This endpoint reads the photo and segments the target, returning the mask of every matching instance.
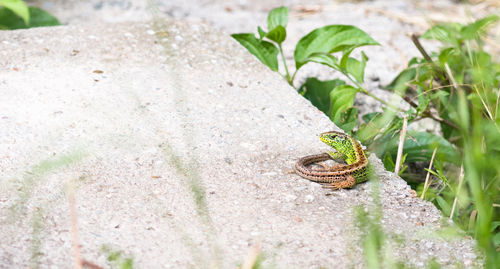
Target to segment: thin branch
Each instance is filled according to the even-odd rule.
[[[457,125],[450,121],[435,115],[429,111],[424,111],[422,114],[423,118],[424,117],[430,118],[440,123],[446,124],[447,125],[453,128],[458,130],[459,128]],[[403,96],[403,98],[408,104],[414,108],[417,108],[418,106],[411,98],[407,96]]]
[[[413,33],[410,38],[419,51],[426,60],[431,63],[434,64],[433,60],[431,58],[425,50],[421,44],[419,40],[419,36],[417,34]]]
[[[342,74],[343,74],[353,83],[359,88],[362,93],[378,101],[386,106],[395,110],[398,111],[404,112],[402,109],[392,105],[383,100],[371,93],[367,90],[347,73],[345,70],[340,70]]]
[[[436,64],[435,63],[426,51],[421,44],[419,40],[419,36],[416,34],[412,34],[410,38],[411,38],[412,41],[424,58],[426,60],[437,70],[449,80],[450,80],[446,73],[442,71],[440,67]],[[439,77],[435,77],[436,80],[443,85],[448,85],[451,83],[444,81],[442,81]]]

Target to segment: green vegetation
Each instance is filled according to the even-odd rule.
[[[133,269],[134,265],[133,258],[125,256],[122,251],[113,249],[109,246],[107,245],[103,245],[101,249],[101,251],[107,256],[107,260],[111,263],[112,268],[123,269]]]
[[[34,27],[49,26],[53,26],[60,25],[59,21],[53,16],[39,8],[35,7],[29,7],[21,0],[0,0],[0,30],[9,30],[30,28]]]
[[[436,158],[434,175],[439,179],[440,183],[423,194],[440,208],[446,216],[450,216],[463,229],[475,237],[480,247],[486,255],[486,268],[495,268],[500,261],[500,255],[497,250],[500,245],[500,212],[499,208],[500,172],[500,115],[499,100],[500,65],[483,48],[484,43],[481,37],[487,27],[498,20],[498,16],[489,16],[466,25],[452,23],[437,25],[428,30],[422,37],[440,41],[445,46],[438,52],[428,54],[414,35],[412,39],[424,58],[412,59],[409,63],[408,68],[398,75],[394,81],[386,88],[397,91],[411,107],[407,112],[413,121],[423,118],[430,118],[440,125],[443,141],[447,141],[451,146],[438,146],[437,152],[449,151],[448,153]],[[463,177],[457,171],[459,166],[463,166]],[[417,188],[422,192],[423,186]]]
[[[231,35],[241,44],[272,70],[278,72],[278,53],[281,57],[285,71],[282,75],[292,87],[295,76],[302,66],[308,63],[313,62],[325,65],[343,74],[353,84],[351,85],[340,79],[321,81],[311,77],[299,88],[299,92],[327,115],[340,127],[348,131],[355,127],[351,119],[357,118],[357,109],[353,106],[354,100],[358,92],[377,98],[360,85],[364,82],[364,71],[368,58],[363,52],[359,60],[349,56],[356,48],[369,45],[379,45],[376,41],[357,27],[345,25],[330,25],[316,29],[305,36],[297,43],[294,54],[295,66],[295,71],[291,76],[287,66],[281,44],[286,38],[286,27],[288,19],[288,8],[282,7],[270,11],[268,18],[268,33],[258,26],[259,38],[250,33],[235,34]],[[336,56],[331,53],[341,54]]]
[[[451,23],[437,25],[428,30],[421,38],[440,41],[444,47],[437,52],[427,53],[419,41],[419,36],[413,36],[412,40],[422,54],[422,58],[411,59],[406,69],[398,75],[386,88],[392,95],[391,103],[385,102],[362,87],[364,80],[364,72],[368,58],[362,51],[358,59],[351,57],[352,52],[359,47],[379,44],[367,34],[354,26],[340,25],[331,25],[315,29],[297,43],[294,54],[295,70],[291,75],[285,59],[282,44],[286,38],[286,27],[288,20],[288,8],[281,7],[270,11],[268,18],[268,32],[258,27],[259,39],[250,33],[236,34],[232,36],[273,71],[279,72],[278,54],[282,60],[284,79],[293,87],[295,75],[301,67],[310,62],[323,64],[341,73],[347,80],[334,79],[323,81],[313,77],[307,78],[304,84],[297,87],[298,92],[327,115],[338,126],[362,142],[383,161],[387,169],[394,170],[399,137],[405,117],[410,126],[423,119],[429,119],[440,126],[440,132],[408,131],[404,144],[404,155],[401,160],[411,168],[430,162],[435,150],[434,169],[428,171],[438,180],[426,186],[421,180],[422,174],[415,174],[415,169],[402,169],[400,173],[419,193],[424,198],[430,200],[465,231],[476,238],[479,247],[486,256],[486,268],[493,268],[500,263],[500,178],[500,65],[484,48],[483,35],[489,26],[498,21],[498,16],[489,16],[466,25]],[[383,112],[373,112],[359,117],[357,108],[352,105],[358,93],[364,94],[381,103]],[[395,105],[401,101],[407,102],[408,110]]]

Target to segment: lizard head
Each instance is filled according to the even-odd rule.
[[[348,135],[345,134],[340,132],[335,131],[331,131],[329,132],[321,133],[319,137],[321,141],[334,148],[338,151],[343,153],[347,150],[349,150],[349,145],[351,145],[351,141],[349,139]]]

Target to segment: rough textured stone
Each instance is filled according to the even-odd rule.
[[[375,200],[373,194],[374,182],[358,185],[355,189],[332,192],[290,173],[293,163],[301,156],[326,150],[316,136],[322,131],[336,129],[328,118],[301,97],[278,76],[263,66],[231,38],[203,24],[159,21],[155,26],[146,23],[102,24],[35,29],[0,33],[0,233],[0,267],[7,268],[39,265],[43,267],[68,267],[72,264],[70,212],[67,195],[74,188],[83,258],[103,266],[108,265],[101,247],[107,244],[132,257],[139,268],[166,268],[219,266],[223,268],[233,268],[244,260],[255,244],[261,242],[266,264],[280,268],[363,267],[363,254],[353,209],[360,204],[372,209]],[[383,212],[382,224],[387,233],[393,258],[417,266],[423,266],[433,257],[444,265],[477,263],[472,239],[459,236],[447,239],[439,233],[445,223],[433,204],[411,197],[410,189],[404,181],[383,169],[380,160],[370,156],[381,182],[379,190]]]

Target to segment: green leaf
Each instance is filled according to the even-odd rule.
[[[417,91],[418,105],[417,110],[418,112],[422,112],[426,111],[430,102],[430,100],[427,94],[423,91],[422,92],[422,87],[418,86],[420,87],[417,87]]]
[[[368,113],[362,116],[363,121],[366,123],[370,122],[371,121],[377,116],[381,114],[380,112],[370,112],[372,113]]]
[[[460,28],[461,30],[462,25],[458,23],[441,23],[443,24],[436,25],[432,27],[424,33],[421,37],[425,39],[432,39],[440,41],[446,43],[454,45],[455,47],[459,47],[461,41],[458,39]]]
[[[473,83],[478,85],[483,84],[485,88],[495,88],[496,81],[495,72],[493,69],[493,63],[491,57],[488,53],[484,52],[478,52],[474,54],[474,64],[469,71],[472,79]]]
[[[430,161],[434,148],[437,147],[436,157],[443,161],[456,164],[460,164],[459,154],[452,144],[442,137],[437,135],[425,132],[408,131],[404,144],[403,152],[407,154],[407,162]],[[393,138],[387,151],[391,152],[392,157],[396,158],[399,139],[398,136]]]
[[[449,215],[451,212],[451,207],[442,197],[438,196],[436,196],[436,200],[439,206],[442,210],[445,215]]]
[[[349,133],[356,127],[358,118],[358,109],[355,107],[349,107],[341,112],[340,115],[339,119],[335,123],[338,127],[342,129],[346,132]]]
[[[493,221],[491,225],[490,231],[493,232],[499,227],[500,227],[500,221]]]
[[[409,68],[404,70],[400,73],[398,75],[390,84],[384,87],[387,90],[392,91],[401,95],[403,95],[406,91],[408,88],[408,83],[414,80],[417,74],[417,69],[415,68]]]
[[[7,9],[0,9],[0,26],[4,26],[5,28],[13,30],[14,29],[23,29],[36,27],[51,26],[55,26],[60,25],[59,21],[55,17],[43,10],[36,7],[29,7],[30,21],[29,25],[26,24],[24,20],[17,16],[11,11]]]
[[[329,110],[330,106],[330,92],[337,86],[345,84],[345,82],[338,79],[325,81],[321,81],[313,77],[309,77],[303,85],[299,88],[299,92],[307,99],[316,107],[323,112],[328,115]]]
[[[338,61],[336,57],[332,55],[324,53],[315,53],[308,57],[307,60],[309,62],[314,62],[328,66],[336,70],[339,70]]]
[[[259,26],[258,25],[259,40],[259,41],[263,41],[262,40],[267,34],[267,32],[266,32]]]
[[[277,58],[278,54],[278,50],[275,45],[269,42],[265,41],[259,41],[253,34],[249,33],[243,33],[239,34],[232,34],[231,36],[235,39],[251,53],[258,58],[261,62],[267,66],[272,70],[278,72],[278,60]]]
[[[347,66],[347,62],[349,58],[350,55],[354,49],[355,48],[350,48],[352,49],[348,49],[344,51],[343,50],[343,54],[341,58],[340,64],[340,68],[343,68],[341,69],[346,70]]]
[[[338,125],[342,125],[341,118],[341,114],[347,109],[353,106],[356,95],[360,90],[350,85],[339,85],[333,89],[330,93],[330,102],[331,100],[330,106],[329,117],[334,123]]]
[[[24,22],[25,25],[28,25],[30,21],[30,17],[29,10],[24,1],[20,0],[0,0],[0,6],[2,6],[6,9],[8,9],[18,16],[21,17]],[[5,19],[0,16],[0,25],[5,25],[9,29],[13,29],[7,26]],[[0,10],[0,14],[2,13],[2,10]]]
[[[441,66],[444,67],[445,63],[447,63],[449,60],[450,56],[456,53],[458,51],[454,48],[445,48],[447,49],[443,49],[439,54],[438,59],[439,61]]]
[[[495,246],[499,246],[500,244],[500,231],[499,233],[495,233],[492,239],[493,243]]]
[[[275,42],[279,44],[281,44],[286,38],[286,30],[283,26],[279,25],[266,34],[266,37]]]
[[[369,58],[362,52],[361,62],[353,58],[349,57],[347,61],[346,68],[347,72],[351,74],[358,82],[363,83],[364,81],[364,73],[367,59]]]
[[[421,63],[426,60],[417,57],[413,57],[408,63],[408,67],[409,67],[420,64]]]
[[[468,40],[470,40],[478,38],[484,33],[487,27],[492,25],[494,23],[500,19],[497,15],[491,15],[484,18],[477,20],[474,22],[465,26],[461,29],[460,33],[463,39]]]
[[[382,159],[385,168],[389,171],[394,171],[395,169],[395,163],[393,159],[392,158],[391,154],[388,152],[386,152],[383,157],[383,161]]]
[[[317,28],[305,36],[297,43],[294,55],[294,57],[297,70],[303,65],[307,63],[307,58],[316,53],[324,53],[328,54],[340,51],[342,51],[368,45],[380,45],[363,31],[354,26],[344,25],[330,25],[325,27]]]
[[[384,109],[384,113],[376,113],[371,116],[368,123],[362,124],[358,129],[355,136],[356,139],[365,144],[372,144],[372,139],[381,134],[386,137],[386,140],[389,140],[393,131],[390,130],[397,127],[395,120],[401,121],[397,116],[395,110],[389,109]],[[383,147],[378,147],[374,149],[385,152],[385,144]],[[382,156],[382,153],[376,152],[377,156]],[[376,139],[380,141],[380,139]]]
[[[269,12],[267,20],[268,22],[268,30],[271,31],[277,27],[278,26],[282,26],[284,29],[287,25],[288,19],[288,8],[286,7],[279,7],[274,9]]]

